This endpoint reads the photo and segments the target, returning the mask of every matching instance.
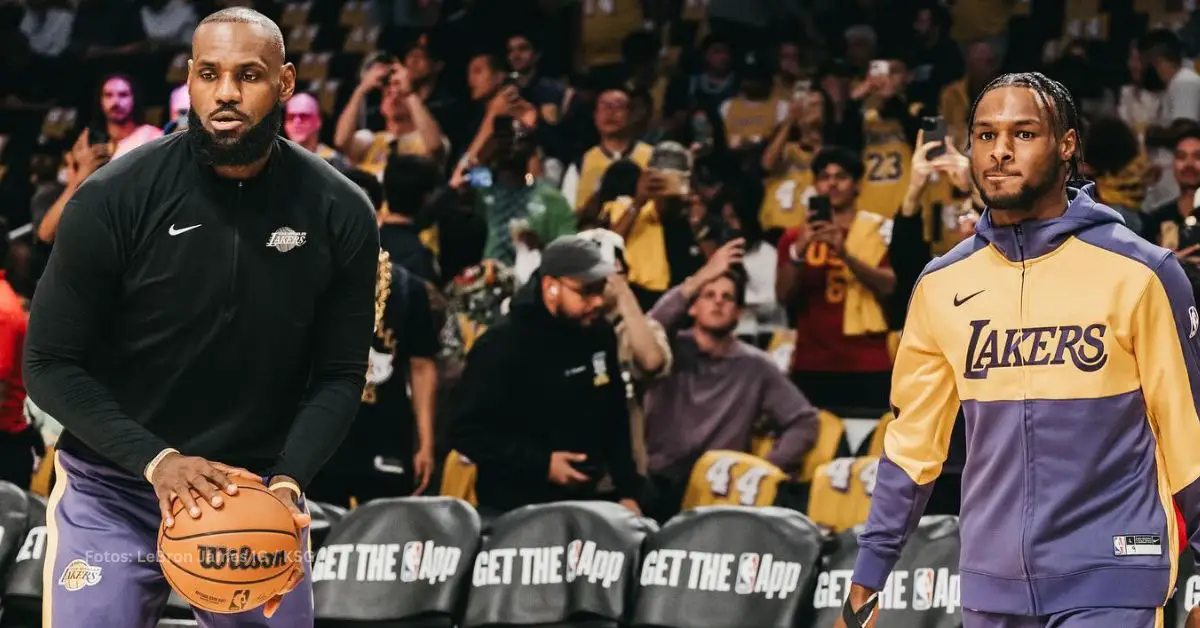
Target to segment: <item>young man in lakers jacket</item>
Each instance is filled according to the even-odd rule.
[[[1148,628],[1162,625],[1162,607],[1173,591],[1181,530],[1173,501],[1181,506],[1193,549],[1200,549],[1200,416],[1200,321],[1188,280],[1172,252],[1148,244],[1126,228],[1115,211],[1094,201],[1092,189],[1066,186],[1081,159],[1075,104],[1061,84],[1035,73],[1000,76],[982,92],[970,121],[972,174],[987,207],[975,235],[928,265],[916,285],[894,369],[892,400],[897,417],[887,430],[869,521],[864,531],[844,618],[852,626],[866,620],[939,475],[960,403],[967,423],[968,452],[963,475],[961,589],[965,628],[1077,628],[1097,626]]]

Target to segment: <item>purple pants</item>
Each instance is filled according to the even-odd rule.
[[[153,628],[161,616],[170,588],[154,557],[161,518],[155,493],[146,481],[110,467],[94,464],[60,451],[56,454],[56,482],[47,505],[47,544],[43,582],[43,628]],[[285,597],[272,619],[264,618],[261,607],[241,613],[219,614],[194,610],[199,624],[207,628],[310,628],[315,624],[310,563],[305,562],[305,580]],[[66,585],[60,584],[61,576],[70,564],[74,576]],[[307,529],[301,543],[309,543]]]
[[[1127,628],[1163,628],[1163,612],[1161,608],[1142,609],[1120,608],[1093,608],[1091,609],[1078,609],[1041,617],[995,614],[963,609],[964,628],[1094,628],[1098,627]]]

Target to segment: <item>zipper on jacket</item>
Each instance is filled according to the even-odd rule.
[[[1031,577],[1031,570],[1028,563],[1028,554],[1026,550],[1027,522],[1032,519],[1031,472],[1031,432],[1029,428],[1028,393],[1028,372],[1022,364],[1023,381],[1022,386],[1021,417],[1021,436],[1023,443],[1024,462],[1023,481],[1024,497],[1022,507],[1022,517],[1020,533],[1020,552],[1021,564],[1035,614],[1037,614],[1037,602]],[[1024,326],[1024,305],[1026,264],[1023,246],[1023,231],[1019,223],[1013,226],[1021,270],[1019,301],[1019,317],[1018,324],[1021,344],[1025,341]]]
[[[233,243],[231,257],[231,263],[229,285],[227,293],[226,319],[231,320],[234,315],[235,304],[237,295],[238,257],[240,242],[240,218],[242,210],[242,197],[244,181],[237,181],[237,201],[233,216],[234,224]]]

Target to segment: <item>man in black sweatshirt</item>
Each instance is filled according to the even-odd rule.
[[[452,428],[451,446],[478,466],[477,493],[480,509],[484,514],[496,514],[530,504],[566,500],[613,498],[640,515],[638,504],[642,483],[633,459],[628,414],[614,331],[604,318],[604,291],[615,268],[603,258],[598,243],[576,236],[562,236],[543,251],[541,268],[514,298],[510,314],[482,335],[471,350],[457,394],[460,400]],[[610,495],[602,494],[597,483],[608,474],[616,490]]]
[[[292,512],[303,543],[309,518],[303,511],[302,490],[339,445],[357,411],[364,384],[374,316],[374,286],[379,245],[374,213],[362,192],[319,157],[278,136],[284,103],[295,90],[295,69],[285,61],[282,34],[271,20],[249,9],[232,8],[208,16],[195,30],[188,82],[192,104],[187,131],[150,142],[96,172],[78,191],[66,208],[49,264],[34,300],[25,351],[25,377],[30,398],[65,427],[56,461],[58,479],[49,502],[44,614],[52,627],[121,628],[144,625],[161,610],[169,589],[154,558],[158,525],[174,526],[170,503],[177,496],[191,517],[200,517],[199,498],[219,509],[238,490],[232,480],[240,474],[261,482]],[[283,592],[265,601],[266,625],[257,611],[231,614],[198,613],[204,626],[312,626],[313,616],[308,560],[300,560]],[[223,602],[231,611],[263,605],[264,600],[235,597]],[[303,582],[300,594],[281,597]]]

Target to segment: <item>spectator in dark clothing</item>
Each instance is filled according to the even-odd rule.
[[[457,393],[458,398],[450,445],[478,466],[477,492],[481,513],[492,515],[530,504],[576,499],[614,498],[637,513],[642,484],[633,456],[628,414],[614,331],[604,317],[604,291],[614,266],[605,260],[597,243],[577,236],[565,236],[550,244],[543,252],[541,269],[516,295],[510,314],[482,335],[471,350]],[[607,474],[611,477],[616,493],[602,496],[596,483]]]
[[[908,61],[908,65],[911,69],[912,79],[907,91],[913,101],[936,107],[942,88],[963,76],[965,70],[963,57],[959,45],[950,38],[950,12],[939,3],[930,1],[918,8],[913,24],[915,47]]]
[[[541,51],[532,34],[527,32],[518,32],[509,36],[506,43],[506,58],[509,69],[513,74],[521,98],[533,105],[538,110],[538,137],[540,146],[545,155],[558,160],[563,164],[569,163],[574,157],[560,125],[572,105],[574,91],[558,80],[545,75],[540,72]]]
[[[144,49],[146,36],[135,3],[124,0],[85,0],[79,4],[72,33],[72,47],[85,56],[92,57],[133,54]]]
[[[1184,229],[1195,226],[1187,224],[1194,211],[1194,196],[1200,185],[1200,125],[1192,121],[1180,121],[1175,125],[1176,137],[1174,146],[1173,175],[1180,189],[1180,196],[1143,214],[1142,236],[1149,241],[1169,249],[1178,250],[1183,239]]]
[[[432,252],[425,246],[420,237],[421,230],[429,220],[425,208],[438,184],[439,176],[437,165],[427,158],[415,156],[394,155],[389,158],[385,171],[383,187],[389,212],[381,217],[380,237],[381,247],[390,253],[393,262],[405,268],[423,280],[440,286],[440,278]]]

